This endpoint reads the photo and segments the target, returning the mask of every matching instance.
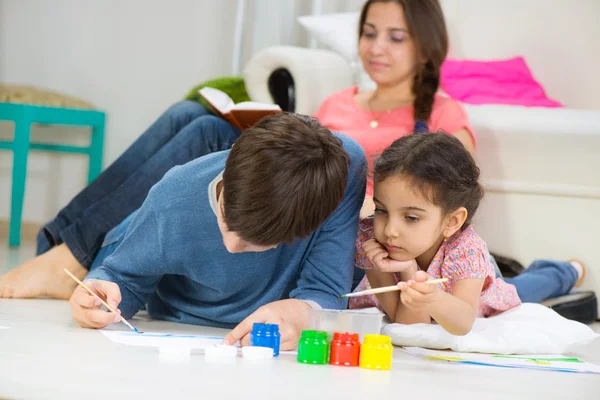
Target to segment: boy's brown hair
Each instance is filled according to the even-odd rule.
[[[238,234],[240,238],[254,244],[267,246],[293,242],[296,238],[304,238],[316,230],[333,212],[343,199],[348,178],[349,157],[343,147],[342,142],[316,120],[304,115],[283,112],[265,118],[242,133],[231,150],[227,160],[223,176],[223,216],[229,230]]]

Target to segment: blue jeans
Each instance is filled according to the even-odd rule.
[[[101,246],[104,236],[130,214],[141,206],[150,188],[161,179],[169,169],[210,153],[229,149],[242,132],[230,125],[215,122],[220,121],[197,102],[183,101],[172,106],[165,112],[111,165],[89,185],[84,189],[51,221],[42,228],[37,237],[37,253],[40,254],[61,243],[65,243],[77,260],[88,270]]]
[[[491,256],[491,260],[495,267],[496,274],[505,281],[515,286],[518,294],[522,302],[533,303],[539,303],[547,299],[562,296],[568,294],[574,286],[578,279],[578,275],[575,269],[569,262],[545,260],[536,260],[520,274],[512,278],[504,278],[501,273],[496,263],[495,259]]]

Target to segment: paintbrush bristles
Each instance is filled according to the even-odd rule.
[[[365,290],[360,292],[350,293],[340,296],[343,297],[358,297],[366,295],[382,293],[401,290],[397,285],[392,285],[394,286],[389,286],[372,289]],[[435,279],[426,281],[423,283],[430,284],[435,284],[447,282],[449,280],[446,278],[442,278],[440,279]]]

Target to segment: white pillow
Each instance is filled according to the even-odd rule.
[[[464,336],[454,336],[438,325],[416,324],[412,325],[388,324],[382,328],[382,333],[391,336],[393,345],[403,346],[422,347],[434,349],[449,349],[460,352],[473,352],[497,354],[560,354],[574,351],[581,346],[594,340],[600,338],[589,326],[564,318],[551,309],[539,304],[527,303],[491,318],[477,318],[470,333]]]
[[[374,89],[376,85],[370,78],[364,69],[358,55],[358,25],[360,12],[349,12],[347,13],[341,13],[310,16],[302,16],[298,17],[298,21],[309,33],[314,38],[320,43],[345,58],[351,66],[354,72],[354,81],[358,86],[360,91]]]

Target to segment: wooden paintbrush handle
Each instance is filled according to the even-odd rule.
[[[353,297],[366,295],[373,294],[383,293],[401,290],[397,285],[392,285],[394,286],[389,286],[372,289],[367,290],[355,293],[353,293],[348,297]],[[447,282],[449,280],[446,278],[442,278],[440,279],[435,279],[426,281],[423,283],[430,284],[435,284]]]

